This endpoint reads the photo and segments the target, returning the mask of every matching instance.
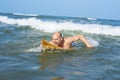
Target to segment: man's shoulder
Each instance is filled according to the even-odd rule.
[[[66,43],[71,43],[73,41],[73,37],[67,37],[65,38],[64,39]]]
[[[71,40],[74,39],[74,36],[70,36],[72,37],[66,37],[63,39],[67,40]]]

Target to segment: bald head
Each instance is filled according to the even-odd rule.
[[[60,32],[56,32],[52,35],[55,36],[62,37],[62,34]]]
[[[52,41],[56,44],[59,44],[62,40],[62,34],[59,32],[55,32],[52,37]]]

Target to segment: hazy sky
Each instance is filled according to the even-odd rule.
[[[80,17],[92,18],[96,18],[113,19],[119,19],[120,21],[120,0],[0,0],[0,12],[5,13],[24,13],[35,14],[46,15],[63,16]]]

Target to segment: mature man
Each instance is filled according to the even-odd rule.
[[[88,48],[92,48],[93,46],[86,40],[84,36],[80,35],[69,37],[63,37],[61,33],[59,32],[55,32],[52,37],[52,41],[51,39],[50,43],[58,46],[65,49],[69,49],[71,47],[71,43],[78,40],[82,40]]]

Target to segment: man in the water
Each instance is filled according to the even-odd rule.
[[[52,37],[52,41],[51,39],[50,43],[58,46],[65,49],[69,49],[71,47],[71,43],[78,40],[82,40],[88,48],[92,48],[93,46],[88,42],[84,36],[80,35],[69,37],[63,37],[61,33],[59,32],[55,32]]]

